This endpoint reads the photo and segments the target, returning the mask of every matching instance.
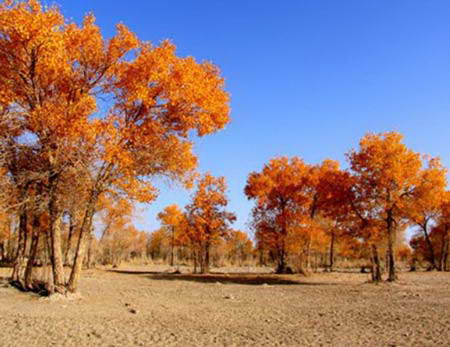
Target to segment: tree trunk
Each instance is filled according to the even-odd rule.
[[[450,241],[449,235],[444,234],[444,237],[442,243],[441,256],[440,260],[439,269],[441,271],[445,271],[448,258],[449,255]]]
[[[93,238],[92,231],[89,235],[88,240],[88,244],[87,261],[87,267],[89,270],[92,266],[93,260],[93,248],[92,250],[93,244]]]
[[[52,268],[53,274],[54,290],[59,293],[65,293],[65,279],[62,252],[61,224],[62,220],[62,213],[56,211],[55,207],[53,205],[50,211],[50,218],[51,222],[50,229],[51,255]]]
[[[171,249],[170,266],[172,266],[173,268],[174,264],[174,231],[172,227],[171,238]]]
[[[193,252],[194,268],[194,273],[197,273],[198,264],[197,259],[197,252],[194,248]]]
[[[38,228],[34,230],[33,231],[31,243],[30,254],[28,261],[25,273],[25,288],[32,291],[33,287],[32,276],[33,268],[35,261],[38,249],[40,234],[40,229]]]
[[[23,266],[25,253],[25,236],[27,232],[27,213],[23,210],[22,210],[19,217],[18,240],[18,244],[14,261],[12,276],[12,281],[19,283],[23,288],[23,283],[21,274]]]
[[[78,285],[79,279],[81,274],[83,262],[84,261],[86,246],[86,232],[81,231],[80,229],[80,233],[77,244],[76,251],[68,285],[68,290],[71,292],[76,292]]]
[[[277,264],[276,273],[278,274],[282,274],[287,272],[287,266],[286,259],[286,255],[284,250],[280,250],[277,258]]]
[[[45,274],[43,277],[46,284],[47,291],[50,293],[54,293],[54,284],[52,272],[52,252],[51,248],[50,231],[47,229],[45,232],[45,239],[46,247],[44,247],[45,251]]]
[[[380,282],[382,279],[381,269],[380,262],[378,254],[378,250],[375,244],[371,244],[372,254],[372,281],[375,282]]]
[[[430,263],[430,267],[429,270],[433,270],[437,268],[436,263],[435,254],[433,245],[429,236],[427,224],[426,222],[422,227],[422,229],[424,233],[426,243],[428,251],[429,255],[428,253]]]
[[[394,221],[392,215],[392,211],[388,211],[387,223],[388,241],[388,258],[389,262],[388,266],[388,281],[396,281],[397,279],[395,267],[395,255],[394,251],[395,233],[395,229],[393,223]]]
[[[262,266],[266,266],[266,264],[264,254],[264,250],[265,249],[261,248],[257,251],[259,252],[259,265]]]
[[[312,241],[311,239],[310,230],[308,233],[308,237],[306,249],[306,269],[307,271],[311,271],[311,245]]]
[[[67,266],[69,263],[69,255],[71,248],[72,239],[75,227],[74,218],[72,213],[70,214],[69,215],[70,223],[68,237],[65,251],[64,258],[64,262]]]
[[[206,245],[204,247],[201,265],[201,272],[202,274],[206,274],[209,273],[210,269],[210,247],[209,243],[206,243]]]
[[[410,268],[410,272],[415,272],[417,269],[417,265],[416,267],[417,262],[417,258],[416,251],[415,249],[413,252],[411,264]]]
[[[76,251],[68,285],[68,290],[72,292],[76,292],[78,285],[79,279],[81,274],[83,261],[84,260],[86,244],[85,240],[89,231],[90,232],[92,224],[92,220],[95,210],[95,200],[93,197],[87,207],[81,228],[80,229],[80,234],[78,239]]]
[[[329,271],[332,272],[334,271],[334,256],[335,240],[336,236],[334,232],[331,233],[331,238],[329,254]]]

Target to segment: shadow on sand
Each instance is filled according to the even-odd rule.
[[[329,285],[332,283],[317,283],[306,281],[302,281],[300,275],[283,275],[260,273],[214,273],[214,272],[207,274],[185,274],[161,272],[147,271],[108,270],[105,271],[130,275],[144,275],[153,280],[185,281],[203,283],[212,283],[231,284],[254,285],[261,285],[265,284],[270,285]]]

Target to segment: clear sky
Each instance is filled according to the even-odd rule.
[[[226,80],[226,88],[231,95],[232,122],[224,131],[197,141],[196,150],[200,158],[200,170],[226,176],[229,187],[230,208],[238,217],[235,227],[246,230],[252,205],[244,196],[243,191],[248,173],[259,169],[272,157],[281,155],[300,156],[310,163],[316,163],[326,158],[338,159],[346,167],[344,155],[367,132],[394,130],[404,133],[407,144],[417,151],[441,156],[445,165],[450,166],[449,128],[450,124],[450,1],[396,0],[376,1],[296,0],[288,1],[202,0],[132,0],[128,1],[98,0],[56,0],[66,16],[79,22],[85,13],[93,11],[104,34],[111,37],[116,23],[124,22],[142,39],[157,43],[167,38],[175,43],[181,56],[191,55],[200,61],[209,60],[219,66]],[[188,201],[190,193],[176,187],[162,187],[159,200],[139,212],[136,225],[147,231],[157,228],[156,214],[168,204],[177,203],[183,207]]]

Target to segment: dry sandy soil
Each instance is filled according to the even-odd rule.
[[[116,271],[104,269],[85,271],[81,286],[81,297],[73,300],[50,300],[2,286],[0,290],[0,346],[147,346],[240,346],[245,345],[268,346],[363,346],[450,346],[450,273],[402,273],[398,284],[369,284],[367,275],[354,273],[320,274],[305,278],[296,275],[282,276],[267,274],[217,274],[205,276],[183,274],[177,275],[161,273],[168,268],[148,267],[124,267]],[[1,269],[0,276],[7,276],[7,269]]]

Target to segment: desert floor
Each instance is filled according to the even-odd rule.
[[[244,345],[269,346],[326,346],[450,346],[450,273],[402,273],[397,284],[382,283],[378,285],[367,283],[368,275],[355,273],[317,274],[307,278],[296,275],[279,276],[268,274],[215,274],[206,276],[183,274],[176,275],[163,273],[171,269],[156,266],[140,267],[123,267],[117,270],[100,269],[85,271],[80,288],[81,297],[61,300],[43,298],[2,285],[0,289],[0,346],[178,346],[240,346]],[[0,269],[0,276],[7,276],[9,269]],[[241,268],[241,272],[254,269]]]

